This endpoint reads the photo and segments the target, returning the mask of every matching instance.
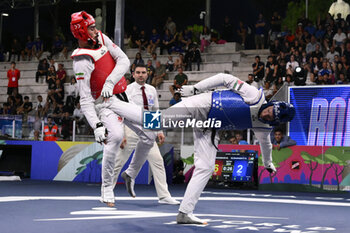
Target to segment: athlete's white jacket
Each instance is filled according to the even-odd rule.
[[[100,121],[97,114],[95,110],[95,100],[92,94],[90,84],[91,75],[95,68],[94,60],[90,56],[81,54],[83,55],[75,56],[73,58],[73,67],[77,81],[80,98],[80,102],[82,111],[87,119],[91,127],[95,130],[96,124]],[[116,62],[116,64],[114,68],[107,78],[107,80],[112,81],[113,84],[117,84],[123,77],[123,76],[128,70],[130,65],[130,61],[124,52],[110,40],[107,36],[100,32],[99,33],[99,43],[105,46],[112,57]],[[76,52],[74,50],[73,54]]]

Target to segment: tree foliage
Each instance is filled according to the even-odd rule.
[[[290,1],[287,9],[286,16],[282,23],[283,27],[285,26],[293,32],[294,32],[297,26],[297,24],[298,20],[304,17],[305,17],[306,1],[304,0],[300,0],[302,1]],[[333,2],[334,1],[328,0],[308,0],[308,19],[314,24],[316,24],[318,16],[319,17],[321,18],[321,20],[325,18],[328,12],[329,8]]]

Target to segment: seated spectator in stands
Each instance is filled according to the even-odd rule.
[[[183,40],[181,33],[176,32],[174,35],[174,41],[172,51],[172,53],[179,53],[179,54],[184,52],[184,43],[182,42]]]
[[[30,61],[32,57],[33,54],[32,53],[33,46],[34,44],[31,38],[32,37],[28,35],[27,37],[27,41],[25,47],[23,52],[22,50],[22,60],[25,61],[25,56],[27,56],[27,61]]]
[[[263,90],[265,97],[265,98],[267,101],[270,100],[270,99],[273,95],[273,88],[270,83],[271,82],[265,81],[264,87]]]
[[[338,54],[342,54],[344,50],[345,41],[347,38],[345,34],[345,32],[344,34],[341,28],[338,28],[336,33],[333,38],[333,43],[332,45],[336,48],[334,49],[340,53]]]
[[[138,52],[137,54],[136,52],[135,58],[131,66],[131,73],[133,73],[135,69],[136,65],[140,64],[144,64],[144,59],[143,61],[142,56],[140,52]]]
[[[56,78],[63,84],[65,83],[67,74],[64,68],[64,64],[60,63],[59,65],[58,63],[58,70],[56,72]]]
[[[49,66],[54,66],[56,72],[58,69],[58,64],[59,63],[55,62],[54,58],[51,57],[49,60]]]
[[[63,110],[61,122],[61,135],[64,141],[65,140],[70,140],[70,136],[72,135],[73,124],[73,120],[71,116],[70,115],[69,111],[65,108]]]
[[[39,139],[40,134],[42,125],[42,122],[44,118],[43,112],[44,114],[44,109],[42,105],[38,105],[38,107],[35,111],[35,119],[33,127],[34,127],[34,140],[38,141]]]
[[[148,37],[146,35],[144,30],[141,30],[140,34],[139,34],[138,38],[135,42],[137,45],[139,49],[139,53],[140,52],[145,49],[148,45],[149,41]]]
[[[55,82],[55,89],[53,95],[57,102],[63,102],[64,98],[64,85],[62,84],[60,80],[56,79]]]
[[[260,56],[256,56],[255,59],[255,63],[252,64],[253,71],[253,75],[259,79],[260,81],[263,80],[265,73],[265,65],[264,63],[260,61]]]
[[[285,82],[287,85],[288,86],[294,86],[294,83],[293,78],[291,74],[287,74],[286,77]]]
[[[173,42],[174,44],[175,38],[171,34],[169,29],[166,29],[163,36],[160,46],[160,55],[164,54],[163,53],[163,50],[166,49],[168,54],[170,55],[172,52]]]
[[[166,63],[166,70],[170,72],[172,72],[174,69],[174,63],[173,59],[171,55],[170,56],[169,54],[168,59]]]
[[[61,125],[61,120],[63,116],[64,108],[64,103],[62,101],[58,102],[57,100],[57,103],[54,109],[52,114],[51,115],[53,119],[56,124]]]
[[[172,94],[173,96],[175,92],[175,91],[181,88],[182,86],[187,84],[188,80],[188,79],[187,75],[183,73],[183,68],[181,67],[178,68],[178,73],[175,77],[174,80],[174,84],[169,86],[169,89]]]
[[[315,76],[317,76],[320,69],[322,69],[322,62],[321,64],[317,57],[313,57],[312,59],[311,68],[311,72],[314,73]]]
[[[243,135],[242,131],[235,131],[235,135],[234,133],[236,140],[237,138],[237,143],[240,145],[248,145],[248,142],[245,140],[242,139],[244,138]]]
[[[44,135],[43,137],[44,141],[57,141],[60,134],[59,133],[58,127],[54,122],[52,117],[50,116],[47,117],[47,122],[44,127]]]
[[[146,67],[148,75],[148,77],[146,81],[146,83],[151,85],[154,75],[155,69],[152,64],[152,60],[148,60],[147,63]]]
[[[16,110],[16,114],[18,114],[18,112],[23,104],[23,98],[21,94],[17,94],[15,97],[15,104],[14,102]]]
[[[295,71],[295,68],[299,66],[299,63],[295,60],[295,56],[293,55],[290,56],[290,60],[291,61],[287,62],[286,67],[287,74],[289,74],[293,75]]]
[[[291,146],[296,145],[296,141],[292,139],[288,136],[284,135],[282,130],[280,129],[276,129],[270,134],[271,140],[272,145],[273,143],[273,148],[279,150],[283,148]]]
[[[178,92],[175,92],[172,99],[169,101],[169,106],[175,105],[177,103],[182,101],[181,96],[182,95]]]
[[[56,77],[56,72],[54,66],[50,66],[48,70],[47,77],[48,89],[50,93],[50,90],[55,90],[55,86],[57,75]]]
[[[192,32],[191,30],[186,28],[186,30],[185,28],[181,34],[182,36],[182,41],[181,41],[184,45],[185,46],[185,50],[187,50],[192,43]]]
[[[320,45],[321,44],[316,44],[315,49],[316,50],[311,53],[311,57],[316,57],[320,60],[318,61],[321,61],[322,63],[324,55],[321,50]]]
[[[315,36],[312,36],[310,41],[311,42],[307,43],[306,48],[306,53],[310,55],[312,55],[310,54],[316,50],[316,45],[318,44],[320,45]]]
[[[159,45],[160,43],[160,35],[158,34],[156,29],[154,27],[152,30],[152,33],[150,37],[149,44],[147,48],[148,53],[151,54],[154,52]]]
[[[40,38],[39,35],[34,42],[33,45],[32,50],[33,48],[32,54],[38,59],[36,60],[40,60],[40,58],[42,55],[44,51],[44,48],[43,43]]]
[[[18,108],[17,113],[17,114],[26,115],[26,117],[31,110],[32,112],[33,106],[32,102],[29,101],[29,97],[28,96],[24,96],[24,101],[22,105]]]
[[[4,104],[3,102],[3,108],[0,109],[0,114],[3,115],[10,115],[11,113],[11,111],[9,103],[5,102]]]
[[[197,64],[197,68],[198,72],[200,70],[201,56],[199,48],[195,45],[193,45],[195,44],[191,45],[189,49],[186,53],[184,57],[185,70],[190,71],[192,71],[192,63],[196,63]]]
[[[137,28],[138,27],[134,25],[131,32],[130,31],[129,38],[129,42],[128,44],[130,48],[136,48],[139,46],[136,43],[136,42],[139,38],[139,33]]]
[[[303,24],[301,22],[297,24],[297,27],[295,31],[295,37],[297,40],[301,40],[304,32]]]
[[[42,106],[40,107],[44,108],[46,104],[46,102],[41,95],[38,95],[37,97],[37,101],[34,106],[34,110],[38,110],[39,107]]]
[[[339,52],[337,51],[335,51],[335,46],[331,46],[329,51],[328,51],[326,55],[326,59],[331,63],[335,62],[334,61],[334,58],[336,55],[339,56]]]
[[[317,29],[315,33],[315,35],[316,39],[322,41],[324,36],[326,32],[322,25],[320,23],[317,27]]]
[[[323,78],[326,84],[328,85],[335,84],[335,79],[333,74],[328,73],[324,73],[323,76]]]
[[[233,136],[233,138],[232,136],[229,140],[230,144],[237,145],[238,145],[238,143],[237,138]],[[235,149],[235,151],[236,151],[236,150]]]
[[[338,79],[336,84],[340,84],[338,85],[343,84],[341,85],[345,84],[349,84],[349,82],[346,77],[344,73],[339,73],[339,79]]]
[[[283,85],[284,84],[283,79],[282,77],[278,77],[278,78],[275,82],[273,86],[273,94],[276,94],[277,92]]]
[[[15,97],[12,95],[10,95],[9,97],[8,95],[7,102],[9,104],[10,112],[9,110],[10,114],[11,114],[15,115],[16,113]]]
[[[330,25],[328,25],[326,31],[326,32],[323,38],[323,45],[326,51],[332,46],[333,42],[333,38],[334,36],[333,31]]]
[[[248,74],[248,80],[245,82],[252,86],[256,87],[258,90],[260,87],[260,86],[259,82],[255,82],[260,80],[256,80],[253,74]]]
[[[316,31],[316,29],[314,25],[313,25],[311,21],[309,21],[307,25],[308,26],[305,26],[304,30],[306,31],[311,35],[315,35]]]
[[[276,57],[279,55],[282,50],[282,47],[279,41],[279,39],[275,39],[273,44],[270,46],[270,50],[271,56]]]
[[[10,95],[16,96],[18,93],[18,82],[20,78],[20,70],[16,69],[16,64],[15,62],[11,62],[11,70],[10,68],[7,72],[8,84],[7,94]]]
[[[67,98],[66,96],[66,104],[71,103],[74,107],[74,104],[78,96],[78,88],[75,77],[73,76],[72,75],[71,80],[70,84],[66,87]]]
[[[156,63],[158,60],[157,59],[157,55],[154,51],[151,55],[152,57],[152,65],[155,69],[156,67]]]
[[[305,84],[308,85],[316,85],[316,76],[314,75],[315,74],[309,71],[307,75],[307,78]]]
[[[204,25],[202,33],[201,32],[200,37],[201,45],[200,50],[203,54],[205,48],[209,46],[211,41],[210,42],[211,38],[211,34],[209,29],[206,25],[205,27]]]
[[[327,61],[323,61],[322,64],[322,68],[319,70],[318,75],[318,76],[322,75],[323,76],[326,72],[328,75],[332,74],[332,71],[330,67],[329,68],[329,63]]]
[[[166,67],[159,62],[161,61],[156,61],[156,67],[154,73],[154,77],[153,77],[151,85],[157,88],[159,87],[162,82],[163,84],[164,78],[165,78],[167,74],[166,73]]]
[[[53,41],[53,45],[52,45],[50,57],[52,58],[57,54],[58,54],[63,51],[64,46],[63,42],[57,34],[55,37],[55,40]]]
[[[268,60],[266,64],[266,76],[265,80],[271,83],[276,81],[277,75],[278,66],[273,57],[274,56],[268,56]]]
[[[16,38],[14,38],[11,44],[11,46],[9,52],[8,62],[10,62],[12,57],[12,55],[17,55],[17,61],[21,60],[20,59],[20,56],[22,51],[22,47],[21,45]],[[14,58],[13,60],[15,60]]]
[[[48,79],[48,75],[49,65],[46,58],[45,58],[41,60],[40,59],[38,66],[35,79],[37,83],[39,82],[39,78],[41,78],[41,83],[43,83],[43,77],[45,77],[45,79],[46,83]]]
[[[328,75],[326,72],[325,76],[320,75],[318,76],[317,77],[316,81],[314,82],[318,85],[326,85],[327,83],[327,79],[326,81],[327,77],[324,77]]]
[[[73,112],[73,117],[76,121],[77,131],[78,134],[84,134],[86,133],[86,129],[85,131],[82,130],[82,126],[88,127],[89,125],[86,118],[85,117],[81,109],[80,102],[78,101],[76,101],[76,106]]]

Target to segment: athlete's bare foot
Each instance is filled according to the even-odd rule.
[[[115,207],[115,203],[111,202],[103,202],[109,207]]]

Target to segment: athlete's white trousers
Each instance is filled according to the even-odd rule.
[[[160,199],[168,197],[172,197],[171,196],[168,190],[168,186],[166,180],[166,175],[165,171],[163,158],[159,150],[158,146],[156,142],[154,142],[153,146],[150,151],[147,157],[153,176],[156,190],[158,198]],[[139,139],[139,136],[129,128],[125,126],[124,136],[126,139],[126,144],[123,149],[119,149],[116,158],[116,162],[114,172],[115,175],[114,184],[116,183],[121,170],[129,158],[133,150],[134,150]]]
[[[115,202],[113,189],[115,185],[114,183],[114,171],[117,153],[124,134],[123,124],[118,118],[118,116],[124,117],[123,123],[135,132],[138,135],[139,139],[136,145],[134,158],[137,160],[136,165],[132,166],[130,171],[126,173],[134,179],[142,166],[142,164],[139,169],[139,163],[144,163],[151,148],[153,147],[156,135],[154,131],[148,130],[150,131],[143,130],[142,125],[142,109],[136,105],[122,101],[113,96],[112,98],[97,107],[101,121],[108,130],[107,142],[104,146],[103,152],[102,167],[101,201],[106,202]]]

